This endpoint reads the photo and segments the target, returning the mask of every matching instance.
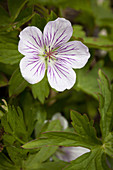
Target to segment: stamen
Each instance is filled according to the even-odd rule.
[[[49,54],[51,52],[50,49],[50,45],[49,48]]]
[[[58,60],[56,56],[54,56],[58,54],[58,52],[56,51],[51,51],[54,49],[52,48],[49,46],[48,45],[48,49],[45,49],[45,53],[44,54],[45,58],[48,58],[47,62],[48,61],[49,63],[52,59],[52,61],[57,60]]]

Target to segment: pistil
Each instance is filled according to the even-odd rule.
[[[50,50],[50,46],[49,45],[49,49],[48,52],[46,48],[44,54],[44,55],[48,60],[49,63],[50,61],[50,59],[54,61],[55,60],[57,60],[57,57],[54,55],[57,55],[57,52],[56,51],[52,51],[53,49]]]

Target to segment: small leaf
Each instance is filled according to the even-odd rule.
[[[35,14],[32,19],[30,26],[35,26],[39,28],[39,29],[43,31],[44,27],[46,24],[46,19],[45,18],[40,16],[39,14]]]
[[[75,36],[75,38],[84,38],[85,36],[85,32],[83,30],[82,26],[78,25],[74,25],[73,28],[73,36]]]
[[[48,82],[46,77],[45,77],[41,80],[42,81],[38,83],[31,86],[33,95],[35,99],[38,98],[42,104],[43,102],[44,104],[45,98],[47,98],[49,94],[49,87]]]
[[[57,15],[52,11],[51,12],[47,19],[47,22],[52,21],[56,19],[57,19]]]

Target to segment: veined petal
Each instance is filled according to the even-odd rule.
[[[34,84],[40,82],[43,78],[45,74],[45,64],[44,59],[43,59],[38,56],[26,56],[22,58],[20,62],[20,69],[21,73],[25,80],[29,82],[30,84]]]
[[[76,159],[80,156],[88,152],[90,152],[90,150],[86,148],[82,147],[60,147],[58,151],[56,152],[56,156],[61,160],[66,161],[64,162],[69,162]]]
[[[21,31],[19,36],[20,38],[19,44],[18,47],[19,52],[23,54],[23,55],[27,55],[28,56],[30,54],[39,54],[41,55],[43,53],[44,49],[44,45],[42,33],[37,27],[31,26],[26,27],[24,30]]]
[[[72,41],[67,43],[66,43],[59,48],[57,50],[58,53],[56,57],[60,60],[64,62],[66,64],[67,64],[73,68],[80,68],[84,67],[84,66],[87,62],[90,56],[89,50],[88,47],[85,46],[82,42],[78,41]]]
[[[58,91],[65,91],[63,90],[68,89],[72,88],[76,80],[76,75],[72,68],[68,67],[62,63],[61,63],[57,61],[52,61],[54,62],[50,61],[52,62],[48,63],[48,68],[47,72],[48,80],[50,84],[50,86]]]
[[[51,120],[56,120],[57,118],[60,122],[62,126],[63,130],[67,128],[68,126],[68,122],[65,117],[60,114],[62,113],[57,113],[53,115]]]
[[[72,35],[73,31],[70,21],[67,20],[63,18],[58,18],[54,21],[52,21],[48,22],[44,29],[44,35],[43,33],[45,45],[48,47],[50,46],[50,48],[56,48],[65,43],[69,40]]]

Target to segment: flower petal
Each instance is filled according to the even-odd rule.
[[[58,18],[54,21],[52,21],[48,22],[44,29],[44,41],[46,46],[49,47],[50,45],[50,48],[56,48],[63,44],[64,43],[65,43],[69,40],[72,35],[73,31],[70,21],[67,20],[63,18]]]
[[[52,120],[54,120],[58,119],[60,122],[62,126],[63,130],[67,128],[68,126],[68,122],[65,117],[60,114],[62,113],[57,113],[52,116]]]
[[[26,56],[22,58],[20,62],[20,69],[21,73],[25,80],[29,82],[30,84],[34,84],[40,82],[43,78],[45,74],[45,63],[43,58],[42,60],[39,56],[35,56],[29,57],[31,56]]]
[[[74,84],[76,80],[76,75],[72,68],[68,67],[67,68],[64,64],[57,61],[50,61],[52,62],[48,63],[48,68],[47,72],[48,80],[50,84],[50,86],[58,91],[65,91],[63,90],[68,89],[72,88],[72,87]]]
[[[56,57],[60,60],[64,62],[66,64],[67,64],[73,68],[80,68],[84,67],[84,66],[87,62],[90,56],[89,50],[88,47],[85,46],[82,42],[78,41],[72,41],[67,43],[66,43],[59,48],[57,50],[58,53]]]
[[[88,152],[90,152],[90,150],[86,148],[82,147],[60,147],[58,151],[55,153],[57,157],[61,160],[66,161],[64,162],[69,162],[76,159],[82,155]]]
[[[19,52],[23,54],[23,55],[36,54],[40,54],[40,55],[42,54],[44,50],[44,46],[42,33],[37,27],[31,26],[26,27],[24,30],[21,31],[19,36],[20,38],[19,44],[18,47]]]

